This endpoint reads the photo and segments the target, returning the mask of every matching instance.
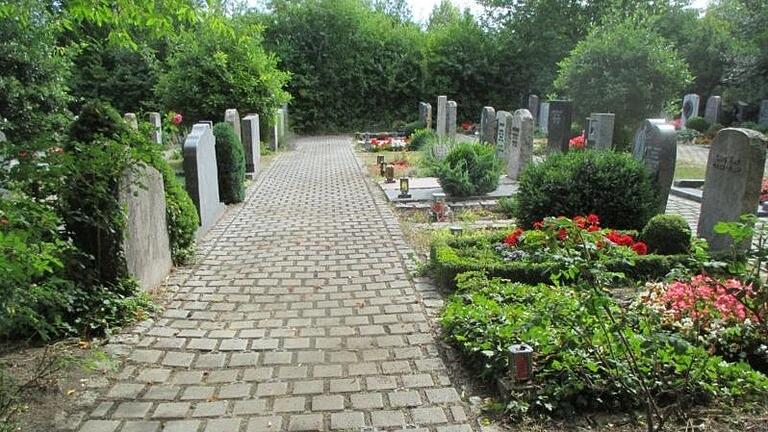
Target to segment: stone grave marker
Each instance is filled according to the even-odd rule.
[[[442,142],[436,142],[431,148],[432,155],[434,159],[439,160],[444,160],[447,156],[451,149],[451,147],[449,144]]]
[[[699,113],[700,97],[696,94],[686,94],[683,99],[683,103],[681,119],[681,128],[685,128],[687,121],[694,117],[698,117]]]
[[[539,96],[533,94],[528,96],[528,110],[533,117],[534,121],[534,125],[538,124],[539,112],[540,107]]]
[[[448,137],[455,138],[457,131],[457,104],[454,100],[447,101],[447,117],[446,121],[447,135]]]
[[[285,139],[286,126],[287,116],[287,112],[285,108],[282,108],[277,111],[278,117],[278,122],[277,120],[279,137],[284,141]]]
[[[155,143],[161,145],[163,144],[162,137],[162,121],[161,114],[157,112],[148,112],[148,120],[152,127],[151,134],[151,140]]]
[[[646,119],[634,136],[633,149],[633,155],[635,159],[642,162],[650,172],[659,196],[658,209],[661,214],[665,211],[674,176],[677,151],[675,128],[663,119]]]
[[[762,100],[761,102],[759,114],[758,123],[761,127],[762,126],[768,127],[768,100]]]
[[[274,151],[278,151],[279,145],[279,127],[278,122],[279,120],[278,115],[276,110],[273,116],[272,115],[272,120],[271,125],[269,129],[269,148]]]
[[[698,227],[698,235],[709,242],[711,252],[724,252],[730,250],[731,242],[728,236],[714,233],[714,226],[721,221],[738,221],[742,214],[756,214],[762,182],[768,141],[761,133],[749,129],[727,128],[720,130],[711,145],[708,160]],[[744,248],[750,245],[748,241],[737,247]]]
[[[242,139],[242,135],[240,119],[239,112],[235,109],[226,109],[224,117],[224,121],[232,127],[234,131],[236,136]]]
[[[496,137],[495,141],[496,145],[496,154],[498,157],[506,162],[508,159],[509,155],[507,154],[509,141],[511,133],[512,114],[506,111],[498,111],[496,114]]]
[[[571,133],[571,127],[573,112],[573,106],[571,101],[565,100],[555,100],[550,102],[549,106],[548,127],[548,154],[567,152]]]
[[[432,129],[432,108],[431,104],[424,102],[419,102],[419,121],[424,123],[425,127],[428,129]]]
[[[439,136],[445,136],[447,133],[447,96],[442,95],[438,96],[437,103],[436,133]]]
[[[746,118],[746,113],[749,106],[749,104],[745,102],[741,101],[738,101],[735,106],[736,114],[735,114],[737,122],[744,122]]]
[[[6,136],[1,130],[0,132],[0,142],[6,142],[7,140]]]
[[[522,172],[532,162],[533,154],[533,142],[535,125],[532,114],[527,109],[520,109],[515,111],[511,117],[509,138],[507,142],[507,176],[513,180],[517,180]]]
[[[124,116],[124,120],[132,130],[138,130],[138,121],[137,117],[135,113],[125,113]]]
[[[241,121],[242,139],[242,143],[244,147],[246,174],[252,176],[258,172],[260,164],[260,131],[259,118],[258,114],[247,114]]]
[[[220,202],[215,145],[215,139],[210,125],[202,123],[194,125],[184,144],[184,159],[183,164],[184,168],[186,189],[195,204],[200,218],[201,226],[198,230],[198,236],[205,234],[216,222],[223,213],[225,208],[224,204]]]
[[[612,148],[615,118],[615,114],[611,113],[592,113],[589,118],[587,133],[587,141],[588,147],[603,150],[608,150]]]
[[[539,131],[545,135],[549,134],[548,133],[548,128],[549,106],[550,106],[549,102],[542,102],[539,108],[538,127]]]
[[[169,237],[167,229],[165,191],[162,175],[153,167],[141,165],[125,172],[120,182],[119,200],[126,213],[125,237],[123,241],[126,262],[129,273],[134,276],[144,290],[148,290],[160,285],[170,271],[173,265],[171,255]]]
[[[722,98],[719,96],[710,96],[707,101],[705,109],[705,114],[704,118],[711,124],[719,123],[721,118],[722,110]]]
[[[496,137],[496,112],[494,108],[489,106],[487,106],[482,109],[480,123],[479,142],[495,143]]]

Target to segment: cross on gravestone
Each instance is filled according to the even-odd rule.
[[[447,116],[446,120],[447,136],[455,139],[457,132],[457,104],[454,100],[447,101]]]
[[[480,123],[480,127],[479,142],[495,143],[496,137],[496,112],[494,108],[489,106],[487,106],[482,109]]]
[[[768,100],[762,100],[761,102],[759,114],[758,123],[761,126],[768,127]]]
[[[681,121],[680,125],[684,130],[687,121],[694,117],[697,117],[699,114],[700,97],[696,94],[686,94],[684,97],[682,110]]]
[[[548,125],[549,109],[550,105],[549,102],[541,102],[539,109],[539,116],[538,121],[539,127],[539,131],[545,135],[549,134],[548,133]]]
[[[675,128],[663,119],[646,119],[634,136],[633,149],[633,157],[644,164],[650,173],[658,193],[658,211],[662,213],[665,211],[674,176],[677,151]]]
[[[419,121],[423,123],[427,129],[432,129],[432,108],[431,104],[424,102],[419,102]]]
[[[533,154],[534,123],[532,114],[527,109],[520,109],[515,111],[511,118],[509,127],[510,131],[506,152],[507,160],[507,176],[513,180],[517,180],[526,167],[532,162]]]
[[[241,120],[242,142],[244,149],[246,173],[252,176],[258,171],[260,164],[260,131],[259,118],[258,114],[248,114]]]
[[[768,140],[760,133],[749,129],[728,128],[720,130],[710,147],[698,226],[698,235],[707,240],[712,252],[727,252],[733,244],[728,236],[714,233],[714,226],[721,221],[738,221],[742,214],[756,214],[761,190]],[[744,249],[751,243],[748,239],[744,244],[734,246]]]
[[[611,113],[592,113],[589,119],[587,131],[587,142],[589,147],[602,150],[608,150],[612,148],[615,118],[615,114]]]
[[[506,111],[498,111],[496,114],[496,137],[495,141],[496,145],[496,156],[507,162],[508,155],[507,154],[507,147],[511,130],[512,114]]]
[[[540,105],[538,96],[534,94],[528,96],[528,110],[533,117],[535,126],[538,122]]]
[[[197,209],[201,225],[198,231],[198,237],[206,233],[216,222],[223,213],[225,208],[224,204],[220,202],[218,179],[218,172],[215,147],[215,138],[210,125],[205,123],[199,123],[194,125],[184,144],[184,158],[183,163],[186,188]]]
[[[232,127],[234,131],[236,136],[242,139],[241,127],[240,120],[239,112],[235,109],[226,109],[224,116],[224,121]]]
[[[138,130],[138,121],[137,117],[135,113],[125,113],[124,116],[124,120],[132,130]]]
[[[161,114],[157,112],[148,112],[148,120],[152,127],[151,134],[151,140],[155,143],[161,145],[163,144],[162,137],[162,121]]]
[[[710,96],[707,101],[705,109],[705,113],[704,118],[711,124],[715,124],[720,122],[720,118],[722,113],[722,98],[719,96]]]
[[[573,111],[573,106],[571,101],[565,100],[550,101],[548,123],[548,153],[550,154],[567,152],[571,133],[571,127]]]
[[[445,136],[447,133],[447,96],[442,95],[437,97],[437,108],[436,131],[437,136]]]

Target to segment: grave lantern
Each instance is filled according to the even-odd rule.
[[[400,195],[398,195],[398,198],[411,198],[411,195],[407,192],[409,192],[409,178],[403,177],[399,179],[400,185]]]
[[[386,178],[386,183],[394,183],[395,181],[394,177],[395,169],[394,165],[391,164],[386,166],[386,174],[385,172]]]
[[[516,344],[509,347],[508,352],[508,359],[509,363],[508,370],[510,377],[515,381],[520,382],[530,380],[532,376],[533,350],[528,344]]]
[[[450,226],[449,229],[452,235],[457,236],[462,234],[463,232],[463,228],[460,226]]]

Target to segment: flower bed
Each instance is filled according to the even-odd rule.
[[[477,234],[458,237],[433,243],[431,250],[431,262],[437,279],[443,286],[455,288],[454,279],[457,274],[468,271],[484,271],[493,276],[503,277],[512,281],[536,284],[550,281],[551,276],[563,271],[576,260],[595,259],[604,265],[607,271],[622,273],[630,279],[647,281],[662,278],[673,268],[687,261],[688,255],[663,255],[647,254],[647,248],[644,243],[635,240],[635,233],[600,228],[598,216],[590,215],[585,217],[565,218],[549,218],[535,224],[532,230],[515,229],[511,231]]]

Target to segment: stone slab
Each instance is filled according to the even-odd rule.
[[[220,202],[218,182],[218,177],[215,146],[215,141],[210,124],[199,123],[194,125],[184,144],[184,167],[186,188],[198,211],[201,225],[198,231],[198,237],[203,236],[218,220],[224,212],[226,206]]]

